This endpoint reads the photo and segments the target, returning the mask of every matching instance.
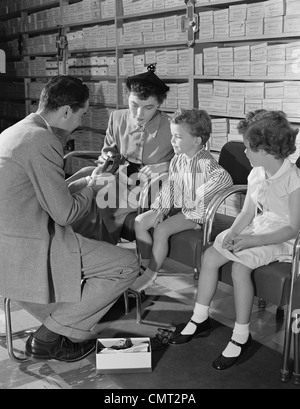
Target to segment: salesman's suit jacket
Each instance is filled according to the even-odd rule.
[[[63,169],[63,148],[59,139],[47,126],[43,118],[36,114],[32,114],[1,133],[0,138],[0,295],[20,301],[40,303],[63,302],[76,302],[80,300],[81,290],[81,261],[79,243],[70,224],[88,212],[93,196],[92,190],[86,187],[77,193],[71,194],[67,186]]]

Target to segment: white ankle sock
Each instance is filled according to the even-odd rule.
[[[249,323],[247,324],[241,324],[235,323],[235,325],[233,331],[232,339],[237,342],[241,344],[245,344],[247,342],[249,335]],[[241,348],[231,342],[229,342],[227,346],[223,352],[222,353],[223,356],[228,357],[234,357],[239,355],[241,351]]]
[[[156,279],[158,274],[158,273],[153,271],[148,268],[133,282],[133,283],[130,288],[133,290],[138,292],[143,290],[152,285]]]
[[[201,323],[205,321],[208,317],[208,314],[209,306],[205,306],[200,304],[196,302],[191,320],[192,320],[197,323]],[[196,330],[196,325],[191,322],[189,322],[186,326],[181,332],[182,335],[192,335]]]

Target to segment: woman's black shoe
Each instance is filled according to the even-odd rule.
[[[239,346],[241,349],[241,351],[239,355],[235,357],[226,357],[221,354],[212,364],[212,367],[217,370],[225,370],[234,365],[242,356],[245,352],[250,346],[252,342],[252,337],[250,333],[248,339],[245,344],[241,344],[233,340],[229,341],[235,345]]]
[[[190,341],[194,338],[198,336],[202,337],[207,336],[209,335],[212,329],[212,323],[210,318],[208,317],[205,321],[201,323],[197,323],[192,320],[189,321],[195,325],[197,326],[196,330],[193,334],[185,335],[182,334],[178,331],[182,331],[186,325],[182,328],[182,325],[176,328],[175,333],[175,334],[169,343],[172,345],[177,345],[186,343]]]

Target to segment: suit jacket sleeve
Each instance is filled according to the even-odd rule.
[[[36,193],[37,199],[41,206],[57,224],[64,226],[70,224],[85,214],[89,210],[94,192],[89,188],[85,188],[78,192],[72,195],[69,190],[65,178],[65,174],[63,168],[63,156],[62,147],[60,143],[54,135],[49,138],[49,131],[43,131],[48,133],[47,137],[41,137],[35,146],[26,144],[24,148],[27,151],[21,152],[21,155],[30,159],[24,162],[20,156],[19,161],[23,165]]]

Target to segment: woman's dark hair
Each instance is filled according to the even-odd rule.
[[[289,122],[285,113],[281,111],[267,111],[260,114],[258,120],[257,117],[253,124],[249,126],[244,135],[244,136],[249,142],[249,146],[252,151],[256,152],[261,149],[278,159],[282,158],[286,158],[290,155],[295,152],[296,148],[295,142],[298,132],[298,128],[293,128]]]
[[[147,81],[147,79],[143,79],[130,77],[125,80],[125,83],[128,93],[133,93],[137,95],[140,100],[145,100],[151,97],[155,97],[157,100],[159,105],[161,105],[167,97],[167,92],[161,89],[161,87],[156,85],[151,82]]]
[[[195,137],[202,137],[202,144],[205,145],[208,140],[209,140],[212,128],[211,119],[209,115],[205,110],[191,109],[179,109],[171,119],[171,123],[178,124],[186,124],[189,126],[191,135]]]
[[[85,84],[78,78],[72,76],[64,75],[59,75],[52,78],[45,86],[40,95],[39,108],[50,111],[56,111],[61,107],[68,104],[75,113],[81,108],[85,106],[86,102],[89,98],[89,90],[86,84]]]

